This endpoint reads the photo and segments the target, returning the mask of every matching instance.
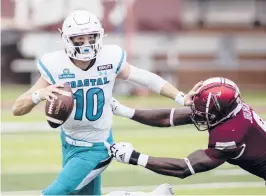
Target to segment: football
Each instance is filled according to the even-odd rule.
[[[49,124],[52,128],[56,128],[63,124],[69,117],[73,109],[74,101],[73,93],[71,87],[66,83],[65,83],[63,88],[60,88],[60,90],[62,90],[66,93],[62,94],[54,93],[57,95],[58,99],[54,100],[54,102],[52,102],[46,101],[45,110],[46,118]]]

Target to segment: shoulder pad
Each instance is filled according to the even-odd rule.
[[[212,130],[211,130],[209,138],[209,147],[215,148],[217,150],[232,150],[237,148],[238,146],[243,144],[244,142],[245,134],[243,130],[239,129],[233,129],[235,128],[227,129],[223,129],[221,126],[221,129],[218,125],[218,127]]]
[[[102,51],[103,49],[104,58],[110,58],[110,59],[114,64],[114,70],[117,75],[120,71],[121,71],[123,67],[126,63],[126,54],[125,50],[120,47],[117,45],[104,45]]]
[[[41,58],[37,59],[37,67],[43,79],[45,79],[48,83],[53,84],[55,84],[54,75],[53,77],[53,72],[58,65],[58,61],[62,60],[67,57],[66,56],[65,52],[62,50],[54,52],[51,53],[48,53],[42,56]]]

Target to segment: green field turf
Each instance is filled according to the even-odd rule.
[[[17,132],[13,133],[5,132],[1,134],[1,189],[4,193],[8,193],[20,195],[17,191],[27,191],[23,194],[35,194],[40,195],[39,190],[41,190],[50,184],[60,170],[61,164],[61,156],[59,134],[58,130],[47,132],[39,132],[38,130],[31,132],[20,132],[18,124]],[[168,177],[155,174],[143,168],[135,166],[130,166],[113,161],[106,171],[102,175],[104,192],[108,191],[110,187],[121,187],[116,190],[126,190],[122,187],[141,186],[135,190],[138,191],[143,190],[148,191],[152,190],[151,185],[156,186],[163,183],[168,183],[174,186],[176,195],[187,194],[193,194],[240,195],[255,194],[266,195],[266,190],[261,179],[243,172],[236,167],[226,164],[212,171],[192,176],[183,180],[172,177]],[[206,148],[207,144],[207,132],[198,132],[192,125],[172,128],[153,128],[139,124],[124,118],[116,117],[114,119],[113,133],[116,141],[127,141],[132,143],[136,149],[144,153],[156,156],[178,157],[183,158],[189,153],[200,148]],[[34,110],[33,113],[24,117],[13,117],[9,106],[14,100],[17,95],[24,90],[20,87],[12,90],[2,90],[2,105],[5,104],[2,110],[2,122],[16,123],[17,122],[40,122],[45,120],[42,108]],[[155,96],[150,98],[131,98],[119,97],[120,102],[140,108],[146,106],[147,108],[158,107],[166,108],[177,105],[166,99]],[[247,93],[243,95],[247,102],[258,107],[265,108],[266,93]],[[266,110],[260,110],[259,114],[266,117]],[[235,183],[242,183],[236,187],[232,186]],[[206,187],[200,188],[200,184],[205,184]],[[212,186],[214,183],[221,183],[220,185]],[[260,183],[259,187],[252,184],[256,184]]]
[[[29,132],[27,133],[2,134],[2,191],[40,190],[49,184],[55,177],[60,168],[61,161],[60,154],[60,146],[59,135],[57,131],[56,132],[38,133]],[[207,133],[198,132],[191,126],[185,126],[181,128],[176,128],[156,129],[143,126],[142,128],[136,129],[137,126],[125,130],[121,129],[114,130],[114,136],[117,141],[128,141],[132,143],[136,149],[148,154],[156,156],[183,157],[194,150],[206,147],[207,137]],[[134,166],[130,166],[113,162],[109,168],[103,174],[103,187],[137,186],[154,185],[166,182],[175,185],[202,183],[225,182],[262,182],[262,180],[249,174],[235,175],[230,174],[230,171],[234,171],[235,166],[225,165],[211,172],[199,174],[183,180],[171,177],[166,177],[155,174],[143,168]],[[223,194],[233,194],[237,193],[242,194],[246,193],[245,189],[239,188],[240,189],[233,188],[237,192],[224,191]],[[265,193],[266,189],[254,188],[252,194],[261,194]],[[211,190],[206,188],[206,193],[215,194],[221,193],[218,188]],[[182,194],[189,193],[193,193],[198,194],[198,190],[180,190]],[[224,171],[225,175],[217,175],[214,171]],[[203,195],[205,190],[200,190]]]

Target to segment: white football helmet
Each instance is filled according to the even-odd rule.
[[[78,10],[73,12],[69,15],[67,17],[64,21],[62,28],[61,35],[65,45],[65,50],[69,57],[75,59],[83,61],[88,61],[92,59],[96,58],[100,51],[102,46],[102,41],[104,34],[104,30],[100,22],[95,15],[85,10]],[[73,42],[71,38],[82,35],[93,35],[91,34],[95,35],[95,43],[91,44],[88,44],[78,45],[74,43]]]

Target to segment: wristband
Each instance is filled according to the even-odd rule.
[[[170,124],[171,126],[175,126],[173,121],[173,117],[175,110],[175,108],[173,108],[171,109],[170,118]]]
[[[130,108],[122,105],[121,110],[121,112],[124,114],[121,114],[125,117],[129,118],[130,120],[134,115],[135,113],[135,109]]]
[[[38,90],[33,93],[31,99],[32,97],[32,102],[35,104],[39,104],[42,100],[40,97],[39,90]]]
[[[146,167],[146,164],[147,166],[149,156],[148,155],[140,154],[137,164],[141,166]]]
[[[180,93],[179,91],[175,98],[175,102],[176,102],[184,106],[185,104],[185,98],[184,100],[185,94],[184,93],[180,91]]]
[[[129,164],[136,165],[138,164],[138,160],[140,156],[140,153],[134,150],[133,151],[130,158],[129,163]]]
[[[184,158],[184,160],[188,167],[192,175],[196,174],[195,173],[195,172],[188,158]]]
[[[129,162],[129,164],[135,165],[139,165],[145,167],[147,165],[149,156],[147,155],[142,154],[134,150],[131,155]]]

